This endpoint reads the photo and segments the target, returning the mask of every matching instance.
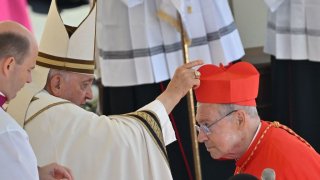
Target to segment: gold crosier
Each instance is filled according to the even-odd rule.
[[[189,118],[190,132],[192,145],[193,157],[195,175],[195,179],[198,180],[202,180],[201,167],[199,152],[199,148],[197,138],[197,133],[195,127],[196,123],[195,119],[194,98],[192,89],[191,88],[187,94],[188,112]],[[168,23],[179,31],[181,35],[181,41],[184,63],[188,63],[190,62],[189,57],[189,51],[188,47],[192,41],[187,37],[186,33],[182,20],[180,13],[178,11],[177,14],[178,20],[177,20],[171,16],[164,12],[160,10],[158,13],[158,17]],[[192,8],[193,7],[189,6],[187,7],[188,13],[192,13]]]

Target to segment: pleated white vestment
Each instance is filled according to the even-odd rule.
[[[264,51],[269,54],[274,55],[278,59],[307,60],[318,62],[320,61],[320,53],[319,49],[320,45],[320,0],[266,0],[265,1],[269,8],[268,17],[266,42]]]
[[[227,64],[234,60],[240,59],[244,54],[242,44],[227,0],[98,0],[97,35],[97,41],[99,53],[99,64],[103,85],[111,87],[138,85],[152,83],[156,83],[170,79],[173,75],[176,68],[184,63],[181,50],[180,35],[176,28],[157,16],[157,13],[161,10],[170,14],[173,18],[177,19],[176,14],[178,10],[184,12],[183,16],[185,27],[192,42],[189,49],[189,56],[191,60],[198,59],[202,59],[206,63],[212,63],[217,65],[220,63]]]

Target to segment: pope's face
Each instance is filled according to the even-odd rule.
[[[75,104],[80,106],[85,104],[87,100],[93,99],[92,98],[92,91],[91,87],[94,79],[93,75],[78,73],[69,73],[68,78],[63,81],[61,87],[61,93],[62,91],[60,98],[66,99],[74,103]]]
[[[201,129],[198,135],[198,141],[205,144],[207,150],[210,154],[212,158],[217,159],[223,158],[230,159],[234,159],[238,157],[235,151],[236,147],[241,141],[239,129],[237,128],[237,124],[234,120],[237,111],[231,112],[229,115],[229,112],[225,112],[222,114],[219,110],[219,106],[215,104],[199,103],[197,109],[196,122],[197,120],[198,125],[204,125],[209,126],[209,134],[207,134]]]

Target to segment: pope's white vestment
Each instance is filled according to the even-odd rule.
[[[39,165],[45,164],[55,161],[64,165],[72,169],[75,180],[103,180],[107,179],[114,180],[165,180],[172,179],[165,150],[165,146],[175,140],[175,135],[171,123],[168,118],[166,110],[160,101],[156,100],[142,108],[138,111],[130,114],[113,116],[99,116],[80,107],[66,100],[55,97],[43,90],[35,96],[29,106],[27,114],[25,128],[29,135],[31,144],[38,159]]]

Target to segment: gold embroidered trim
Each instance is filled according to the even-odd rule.
[[[43,112],[47,110],[52,107],[62,104],[70,103],[72,102],[66,101],[60,101],[62,102],[57,102],[49,105],[43,108],[37,112],[29,118],[24,122],[23,128],[29,123],[36,117]]]
[[[308,147],[313,148],[308,142],[293,131],[293,130],[286,126],[279,123],[279,126],[278,127],[285,130],[286,131],[297,138],[308,146]]]
[[[40,98],[38,98],[34,96],[33,98],[32,96],[31,102],[38,100]]]
[[[241,173],[244,168],[251,159],[255,152],[257,148],[261,142],[267,132],[270,128],[272,126],[276,128],[280,128],[285,130],[291,134],[292,135],[296,137],[301,141],[311,148],[313,147],[308,143],[308,142],[298,135],[292,130],[286,126],[281,124],[277,121],[273,121],[275,122],[271,122],[269,125],[264,131],[258,141],[254,148],[247,159],[243,164],[241,167],[236,166],[235,174],[237,174]]]
[[[95,68],[95,61],[93,60],[81,60],[69,58],[65,58],[54,56],[41,52],[38,53],[37,61],[37,65],[38,65],[49,68],[53,68],[63,70],[68,70],[76,72],[85,73],[93,73]]]
[[[273,123],[270,123],[266,129],[264,131],[260,137],[257,143],[254,148],[251,152],[249,156],[246,160],[242,165],[243,166],[238,167],[237,165],[236,169],[235,174],[237,174],[241,173],[244,168],[251,159],[254,154],[256,150],[260,144],[262,140],[265,136],[266,132],[267,133],[271,126],[274,126]]]
[[[161,128],[156,122],[157,120],[152,117],[152,116],[145,112],[142,112],[138,111],[136,112],[125,114],[125,116],[129,116],[129,117],[134,119],[141,123],[150,135],[153,140],[156,144],[160,151],[166,161],[166,162],[169,167],[169,164],[166,150],[163,138],[163,136]],[[145,119],[145,123],[143,123],[141,119],[143,119],[144,121]],[[146,122],[150,127],[150,128],[146,126]],[[140,119],[134,116],[137,116],[141,118]],[[155,134],[155,135],[151,132],[152,130]],[[148,111],[149,112],[151,113],[152,112]],[[158,142],[159,141],[161,142]]]
[[[138,111],[137,112],[129,113],[130,114],[128,115],[133,114],[137,115],[141,117],[145,120],[146,120],[148,124],[149,124],[156,134],[157,136],[160,140],[163,145],[164,143],[164,142],[161,128],[158,125],[155,121],[154,118],[147,113]]]

